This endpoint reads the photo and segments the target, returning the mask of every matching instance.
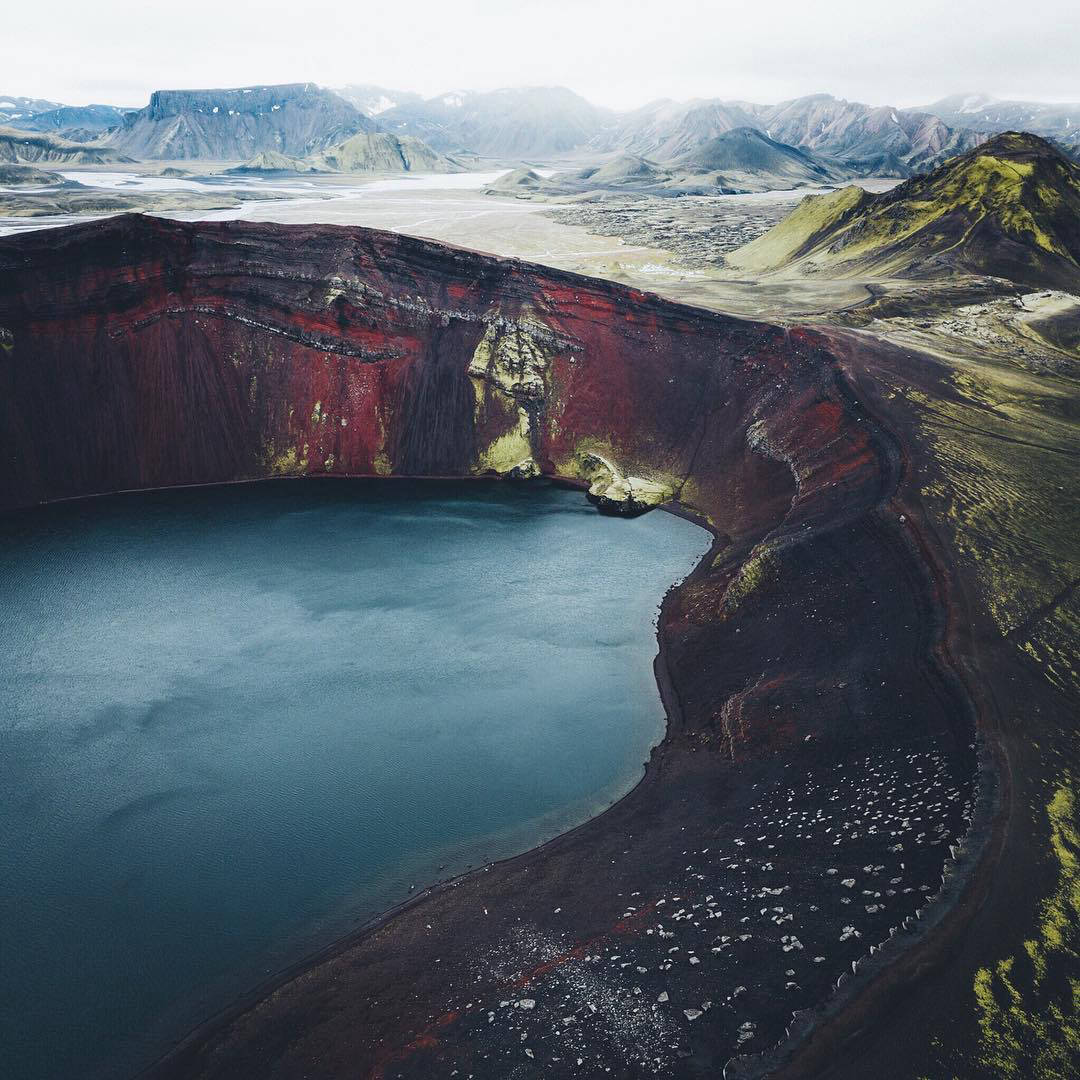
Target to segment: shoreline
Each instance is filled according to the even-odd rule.
[[[406,897],[266,976],[230,1001],[171,1040],[170,1046],[129,1076],[135,1078],[148,1076],[184,1044],[210,1034],[286,983],[319,964],[337,956],[434,895],[452,891],[468,878],[502,867],[533,859],[599,822],[655,776],[649,776],[657,756],[662,754],[671,734],[671,725],[681,718],[681,709],[667,666],[661,627],[664,608],[671,603],[678,588],[705,569],[725,546],[702,514],[675,502],[654,508],[696,525],[710,535],[709,547],[682,579],[669,585],[662,597],[659,618],[653,635],[658,647],[651,666],[663,714],[663,733],[651,749],[640,775],[622,795],[576,825],[512,855],[475,866],[422,887]],[[466,476],[389,476],[330,473],[300,476],[262,476],[224,481],[123,489],[57,498],[0,512],[4,517],[14,517],[24,512],[124,496],[285,483],[348,483],[352,481],[382,486],[387,481],[409,484],[457,484],[508,485],[526,492],[530,487],[545,486],[586,494],[589,483],[570,477],[546,475],[524,480],[494,473]],[[113,1076],[115,1071],[107,1061],[94,1073]],[[583,499],[583,504],[597,514],[603,512]]]
[[[595,815],[539,844],[513,855],[474,867],[454,876],[420,888],[415,893],[319,948],[268,976],[229,1004],[206,1018],[175,1039],[172,1046],[134,1074],[132,1080],[153,1076],[160,1066],[185,1046],[211,1035],[280,987],[322,963],[339,956],[400,916],[434,896],[457,888],[463,881],[494,869],[531,860],[599,822],[650,780],[656,758],[668,741],[674,713],[681,712],[667,666],[659,623],[656,632],[658,651],[653,663],[654,678],[665,714],[663,738],[653,746],[640,778],[620,797]],[[654,508],[692,522],[707,531],[713,539],[709,548],[683,581],[668,588],[661,603],[661,613],[677,589],[711,562],[723,547],[714,530],[700,514],[676,504]],[[459,482],[463,479],[528,486],[530,482],[497,476],[451,477],[342,476],[326,477],[336,479]],[[123,491],[97,493],[87,498],[220,486],[213,483]],[[571,490],[586,491],[589,485],[569,478],[542,476],[536,480]],[[262,477],[251,480],[228,481],[227,485],[269,482],[280,479],[322,479],[318,477],[289,478],[279,477]],[[77,501],[85,497],[77,496],[38,505]]]
[[[759,1055],[733,1057],[724,1067],[725,1080],[756,1080],[767,1076],[785,1080],[829,1074],[830,1069],[820,1058],[834,1052],[836,1044],[867,1037],[866,1021],[882,1018],[887,1005],[874,999],[886,994],[889,999],[928,976],[926,958],[950,952],[950,935],[963,928],[963,911],[979,901],[971,895],[979,880],[990,876],[991,848],[1001,824],[1002,807],[999,774],[1002,762],[985,739],[974,780],[979,793],[975,820],[956,845],[958,854],[945,863],[941,889],[917,913],[919,922],[904,933],[869,946],[851,975],[842,975],[833,993],[813,1009],[794,1013],[785,1038]],[[658,651],[652,667],[665,712],[665,736],[652,749],[641,778],[615,802],[578,825],[520,853],[476,867],[423,888],[321,948],[269,976],[221,1010],[193,1027],[152,1063],[136,1073],[133,1079],[152,1078],[186,1047],[207,1041],[279,988],[358,945],[408,911],[493,869],[537,863],[545,853],[573,840],[581,831],[603,826],[604,820],[648,785],[658,781],[659,764],[674,737],[673,726],[682,722],[682,707],[671,675],[662,628],[664,610],[674,602],[677,591],[702,573],[727,546],[703,514],[676,501],[654,508],[688,520],[709,532],[713,542],[688,576],[665,592],[656,632]],[[903,469],[888,502],[895,517],[923,518],[901,495]],[[913,530],[916,544],[938,586],[942,568],[921,530]],[[974,717],[980,714],[966,682],[950,659],[944,634],[941,638],[943,665],[965,690]],[[543,475],[536,480],[583,492],[589,485],[571,478]],[[341,476],[328,479],[461,481],[460,477],[375,477]],[[494,475],[466,479],[529,485],[525,482]],[[280,478],[266,477],[229,483],[249,483]],[[824,1050],[817,1042],[823,1038],[830,1044]]]

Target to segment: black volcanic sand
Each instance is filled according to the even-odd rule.
[[[824,1076],[854,1080],[944,1076],[982,1078],[1075,1076],[1080,1057],[1075,1034],[1080,845],[1076,830],[1075,781],[1080,762],[1076,720],[1080,712],[1074,638],[1067,637],[1080,600],[1067,575],[1077,562],[1078,504],[1066,497],[1080,485],[1080,456],[1076,451],[1075,376],[1017,365],[1018,341],[997,358],[986,348],[974,354],[954,339],[936,353],[888,344],[878,336],[833,330],[833,340],[860,400],[901,435],[904,451],[904,481],[896,503],[924,539],[927,559],[947,558],[937,573],[947,584],[945,644],[972,695],[988,759],[982,785],[997,784],[983,798],[969,852],[982,854],[956,904],[941,906],[939,930],[899,957],[889,957],[872,981],[862,981],[804,1041],[751,1066],[785,1080]],[[1014,390],[1010,410],[998,411],[993,391],[1002,384]],[[1008,633],[987,603],[1007,604],[1015,625]],[[973,359],[979,362],[979,379],[958,379],[955,371],[970,372]]]

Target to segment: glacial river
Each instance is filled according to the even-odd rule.
[[[633,786],[664,727],[654,675],[655,615],[665,591],[691,569],[710,544],[703,529],[661,512],[629,521],[601,517],[577,491],[480,483],[294,481],[107,497],[0,516],[0,1035],[4,1076],[24,1080],[129,1076],[191,1027],[255,985],[438,878],[526,849],[592,815]]]

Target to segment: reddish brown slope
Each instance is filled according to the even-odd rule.
[[[468,474],[488,467],[481,459],[490,442],[518,427],[517,405],[539,412],[530,441],[538,462],[565,470],[586,439],[609,445],[626,474],[647,460],[654,474],[676,479],[689,470],[706,411],[716,416],[712,437],[723,439],[753,395],[771,394],[768,367],[786,336],[781,329],[710,316],[581,278],[365,230],[227,225],[194,226],[130,217],[0,243],[0,317],[12,343],[2,373],[6,472],[1,498],[7,505],[110,489],[254,477],[286,472],[370,474]],[[486,333],[512,360],[516,337],[523,341],[540,386],[500,388],[497,371],[478,390],[468,376],[469,362]],[[722,379],[736,356],[756,375],[737,400],[717,402],[707,390]],[[768,467],[764,457],[743,450],[750,471]]]

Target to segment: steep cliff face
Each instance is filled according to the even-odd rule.
[[[939,653],[941,586],[895,507],[901,452],[851,395],[827,340],[816,333],[727,318],[600,281],[367,229],[240,223],[181,223],[129,216],[0,242],[0,507],[123,488],[301,474],[557,476],[583,485],[603,509],[634,512],[671,499],[706,519],[718,538],[710,557],[666,601],[659,621],[668,734],[641,786],[599,819],[535,853],[441,890],[164,1063],[160,1077],[294,1077],[318,1059],[321,1076],[501,1076],[522,1051],[524,1032],[487,1019],[527,990],[530,1050],[572,1062],[553,1033],[567,1012],[581,1013],[581,1059],[621,1076],[701,1076],[734,1054],[766,1048],[782,1038],[792,1011],[822,1004],[870,945],[887,940],[919,910],[963,827],[973,765],[967,701]],[[951,795],[920,813],[920,837],[898,854],[895,830],[850,826],[867,799],[894,802],[897,789],[919,791],[926,764]],[[696,963],[672,965],[669,929],[652,927],[671,897],[670,923],[681,928],[676,902],[722,905],[742,936],[702,947]],[[827,875],[884,871],[907,886],[859,912],[856,934],[848,894]],[[762,835],[781,816],[839,814],[836,825],[782,838]],[[808,947],[821,955],[792,981],[791,909]],[[655,1002],[671,999],[694,1027],[688,1036]],[[601,973],[599,952],[631,956]],[[737,1007],[708,1008],[748,989]]]
[[[2,372],[3,506],[94,491],[290,474],[455,475],[541,471],[595,484],[598,462],[605,462],[612,482],[628,476],[682,497],[721,523],[785,510],[792,495],[789,466],[752,445],[747,432],[787,425],[789,409],[837,409],[826,360],[814,339],[665,303],[616,286],[387,234],[354,229],[243,224],[191,224],[127,217],[1,242],[0,323],[8,333]],[[851,444],[851,460],[865,459],[865,445]],[[772,495],[759,484],[775,473]]]

